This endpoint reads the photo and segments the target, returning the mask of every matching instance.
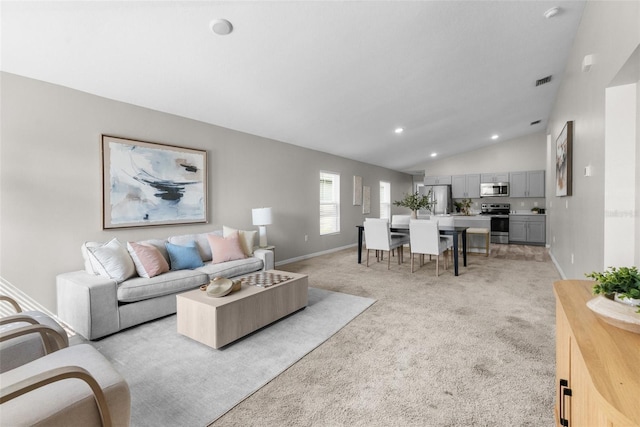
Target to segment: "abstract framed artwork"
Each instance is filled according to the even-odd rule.
[[[573,121],[568,121],[563,128],[560,134],[556,140],[556,197],[572,196],[572,167],[573,133]]]
[[[370,214],[370,210],[371,204],[370,200],[371,196],[371,190],[369,186],[363,186],[363,204],[362,202],[363,210],[363,214]]]
[[[103,229],[175,224],[207,223],[207,155],[206,151],[102,135],[103,201]]]
[[[362,203],[362,177],[358,176],[354,176],[353,179],[353,205],[356,206],[360,206]]]

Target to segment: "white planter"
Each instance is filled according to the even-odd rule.
[[[619,296],[617,292],[614,297],[614,300],[621,303],[632,306],[639,306],[640,308],[640,299],[627,298],[623,296]]]

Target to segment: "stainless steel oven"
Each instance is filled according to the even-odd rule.
[[[491,219],[491,227],[490,231],[491,235],[490,243],[509,244],[509,220],[510,204],[505,203],[503,204],[487,204],[483,203],[481,206],[481,215],[489,215]]]

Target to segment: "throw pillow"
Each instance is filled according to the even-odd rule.
[[[215,234],[208,234],[207,236],[212,252],[212,264],[246,258],[246,256],[242,249],[240,242],[239,235],[237,230],[226,237],[222,237]]]
[[[169,271],[169,265],[158,249],[150,244],[137,243],[133,242],[127,242],[127,248],[135,266],[137,272],[139,276],[147,278],[153,277],[165,272]]]
[[[94,267],[92,261],[92,257],[89,253],[88,248],[94,248],[103,246],[105,242],[85,242],[81,247],[81,252],[83,257],[85,270],[88,274],[95,275],[99,275],[98,271]]]
[[[126,248],[115,238],[105,244],[97,247],[86,247],[93,267],[98,274],[113,279],[119,284],[135,274],[135,266]]]
[[[184,246],[173,244],[169,242],[166,243],[167,252],[168,252],[170,260],[170,269],[174,270],[193,269],[204,265],[195,241],[193,241]]]
[[[235,231],[238,231],[241,246],[243,251],[247,256],[251,256],[253,253],[255,238],[257,231],[237,230],[227,226],[223,226],[223,237],[227,237]]]

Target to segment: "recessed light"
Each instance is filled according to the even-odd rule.
[[[398,127],[393,131],[397,134],[401,134],[404,130],[405,129],[401,127]]]
[[[430,156],[432,157],[436,157],[437,155],[437,153],[433,152],[433,154],[432,152]]]
[[[223,19],[215,19],[210,22],[210,28],[212,32],[218,35],[227,35],[233,31],[233,27],[231,23],[227,20]]]
[[[495,134],[490,137],[492,138],[490,139],[495,140],[499,138],[499,135]]]

